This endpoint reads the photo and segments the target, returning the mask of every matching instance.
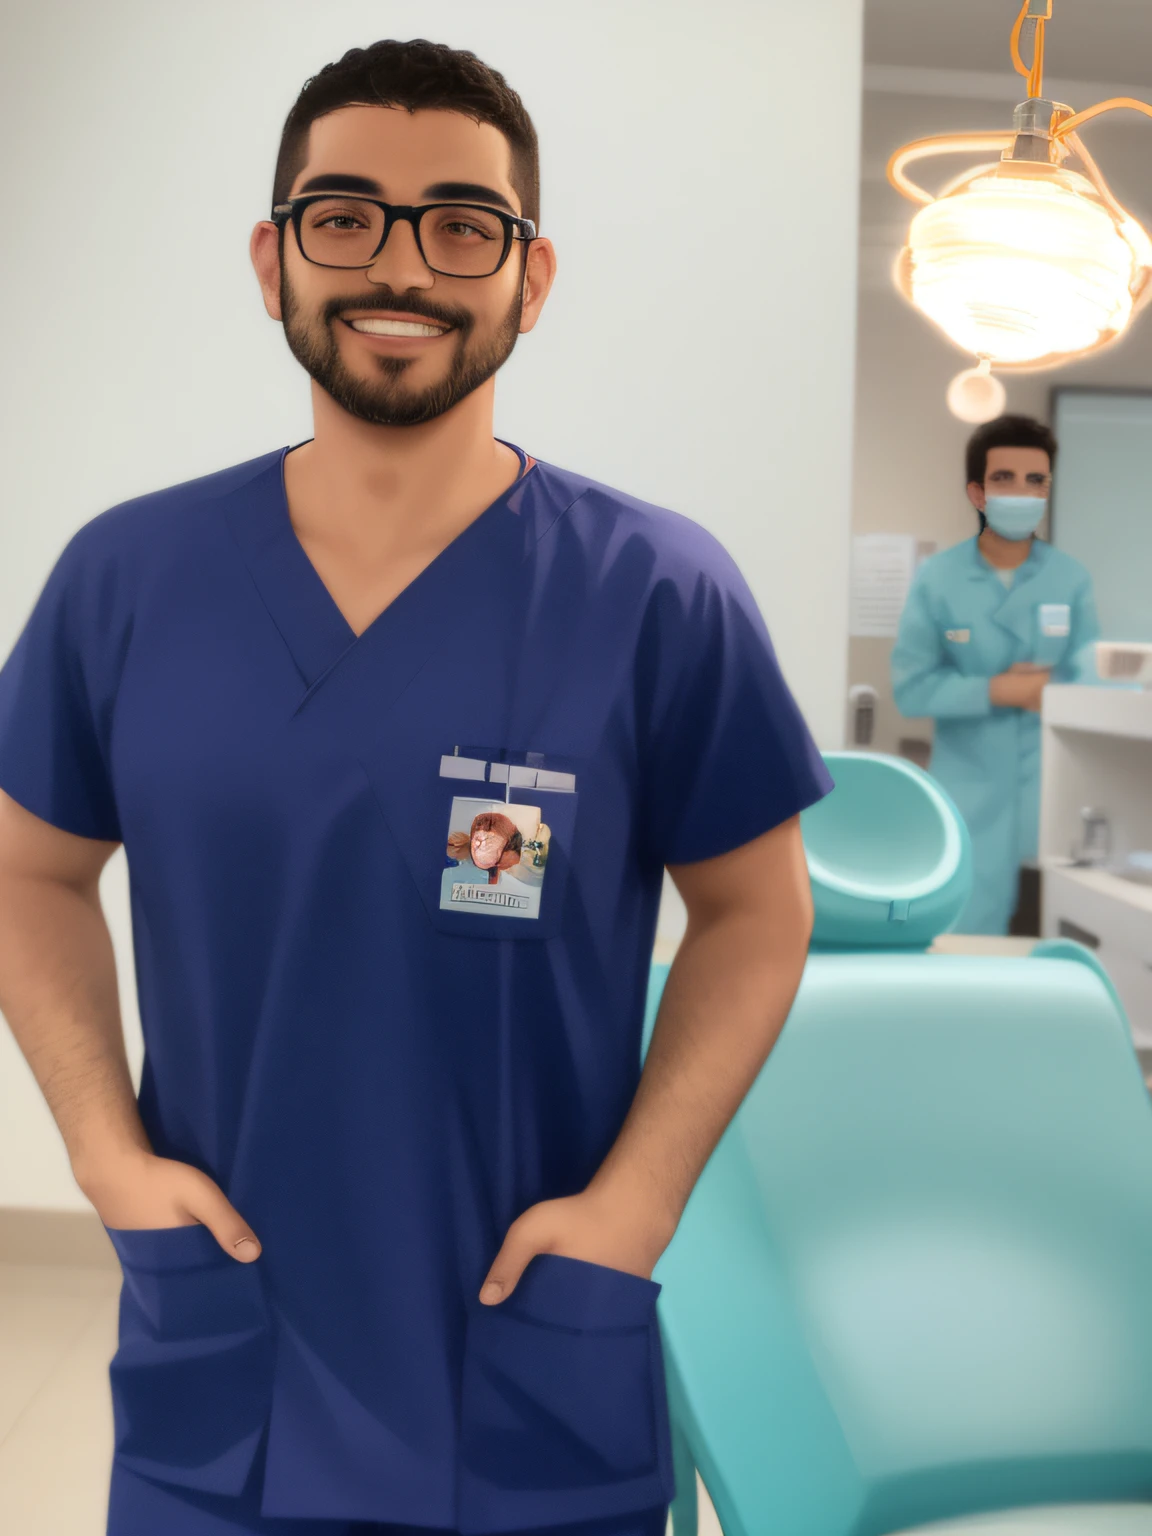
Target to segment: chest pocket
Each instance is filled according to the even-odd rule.
[[[560,931],[571,871],[578,804],[585,759],[482,744],[448,744],[444,752],[410,764],[401,779],[395,764],[377,760],[362,761],[433,927],[444,933],[469,938],[529,941],[555,937]]]
[[[1034,657],[1037,662],[1052,666],[1057,664],[1064,656],[1068,647],[1071,629],[1071,609],[1069,604],[1057,603],[1037,604],[1034,622]]]
[[[943,644],[945,654],[956,668],[963,673],[971,671],[974,665],[972,658],[974,651],[971,625],[966,624],[955,624],[945,628],[943,632]]]

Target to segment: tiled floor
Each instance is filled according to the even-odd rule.
[[[104,1536],[109,1463],[112,1450],[112,1423],[106,1370],[115,1348],[119,1271],[8,1263],[0,1263],[0,1531],[6,1536]],[[719,1524],[701,1486],[700,1536],[721,1536]]]
[[[115,1348],[118,1271],[15,1264],[0,1264],[0,1503],[0,1531],[21,1536],[103,1536],[112,1430],[106,1371]]]

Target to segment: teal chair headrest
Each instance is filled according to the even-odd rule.
[[[951,798],[929,774],[902,758],[871,753],[843,752],[823,754],[836,785],[832,793],[800,815],[815,906],[814,949],[925,948],[956,922],[968,900],[972,884],[971,846],[967,829]]]

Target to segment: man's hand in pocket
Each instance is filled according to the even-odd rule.
[[[80,1184],[106,1228],[131,1230],[172,1228],[200,1223],[208,1227],[222,1248],[240,1262],[252,1262],[262,1253],[258,1238],[210,1176],[187,1164],[137,1149],[105,1158]]]

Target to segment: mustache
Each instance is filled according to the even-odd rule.
[[[428,300],[398,297],[385,290],[376,290],[371,297],[361,296],[345,301],[339,301],[330,306],[329,320],[339,318],[345,310],[368,313],[376,311],[410,315],[417,319],[434,321],[466,333],[472,329],[475,320],[470,312],[459,308],[434,303]]]

